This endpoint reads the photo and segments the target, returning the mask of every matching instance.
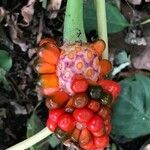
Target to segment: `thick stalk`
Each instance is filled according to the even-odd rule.
[[[85,43],[86,42],[86,38],[84,29],[83,20],[83,0],[68,0],[67,2],[65,18],[64,24],[64,28],[63,37],[64,43],[68,43],[71,44],[77,42],[81,42]]]
[[[104,40],[106,44],[106,46],[105,50],[103,54],[103,58],[108,59],[108,43],[107,28],[107,24],[106,13],[106,9],[105,0],[98,0],[94,1],[96,2],[96,8],[97,16],[97,20],[98,36],[99,38]]]

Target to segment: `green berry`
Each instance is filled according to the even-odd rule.
[[[104,91],[101,95],[100,100],[103,105],[107,105],[111,104],[112,100],[112,95],[109,93],[105,93]]]
[[[97,85],[92,85],[90,86],[89,86],[88,90],[88,94],[91,100],[92,99],[96,99],[96,100],[100,99],[101,95],[103,90],[101,86]]]

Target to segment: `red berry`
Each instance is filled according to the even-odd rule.
[[[94,115],[92,118],[92,120],[91,118],[87,124],[87,128],[92,132],[96,132],[103,128],[104,127],[104,123],[103,119],[99,116],[98,115]]]
[[[103,89],[111,93],[113,97],[113,101],[114,100],[119,96],[121,90],[121,86],[116,82],[111,80],[100,80],[99,83],[99,85],[101,85]]]
[[[55,108],[57,109],[52,109],[49,113],[49,119],[53,121],[54,122],[58,122],[59,117],[64,113],[64,109]]]
[[[74,110],[73,115],[76,120],[76,121],[83,122],[87,122],[93,117],[93,113],[90,109],[86,108],[78,108],[80,109],[75,109],[75,112]]]
[[[72,87],[71,87],[74,92],[77,93],[85,92],[86,91],[88,87],[88,83],[86,79],[82,77],[74,77],[74,79],[72,83]]]
[[[106,131],[105,132],[105,127],[101,128],[99,131],[95,132],[92,132],[92,133],[95,137],[99,137],[105,135]]]
[[[93,139],[91,139],[87,144],[83,144],[81,145],[80,143],[81,148],[85,149],[86,150],[94,150],[95,148]]]
[[[100,103],[98,101],[92,100],[91,100],[88,105],[88,108],[95,112],[97,112],[100,108]]]
[[[99,115],[104,119],[106,119],[108,115],[112,114],[111,113],[111,112],[110,108],[106,106],[102,106],[98,112],[98,116]]]
[[[94,137],[94,143],[97,148],[105,148],[109,143],[109,136],[105,135],[104,136],[98,137]]]
[[[111,116],[109,115],[104,119],[104,123],[105,125],[110,124],[111,120]]]
[[[64,113],[66,114],[61,115],[59,118],[58,122],[58,126],[64,131],[69,132],[73,130],[75,126],[75,121],[72,115],[70,114]]]
[[[46,125],[53,133],[57,127],[57,123],[49,119],[48,118]]]

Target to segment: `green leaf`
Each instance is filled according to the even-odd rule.
[[[2,81],[4,89],[8,91],[12,90],[11,89],[11,88],[8,81],[7,80],[5,76],[6,75],[6,71],[2,68],[0,68],[0,84]]]
[[[107,21],[108,33],[114,33],[122,31],[123,29],[129,26],[129,24],[125,17],[122,15],[118,8],[108,3],[106,3],[106,7]],[[97,28],[96,11],[94,5],[93,0],[88,0],[88,2],[87,0],[85,4],[84,2],[84,18],[85,28],[86,32],[89,32],[93,30],[96,30]]]
[[[42,130],[44,127],[44,126],[40,119],[35,112],[34,112],[30,118],[27,123],[27,138],[28,138],[34,135],[38,132]],[[49,149],[49,145],[47,137],[46,139],[44,139],[35,145],[28,149],[33,150],[47,150]]]
[[[121,93],[118,100],[114,105],[113,107],[112,126],[112,134],[125,137],[128,138],[134,138],[150,134],[150,91],[149,93],[150,85],[150,77],[145,76],[141,74],[136,74],[120,82],[122,89]]]
[[[12,59],[9,54],[9,53],[4,50],[0,50],[0,68],[1,68],[8,72],[12,66]]]
[[[48,140],[50,145],[51,145],[52,148],[54,148],[60,144],[60,140],[58,140],[58,138],[54,135],[56,134],[52,134],[49,138]]]

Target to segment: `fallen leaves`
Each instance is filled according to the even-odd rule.
[[[18,21],[17,23],[18,18],[18,14],[16,13],[13,15],[8,15],[6,19],[7,20],[7,24],[9,28],[10,36],[11,40],[16,44],[19,45],[23,52],[24,50],[24,52],[27,51],[28,47],[25,40],[23,35],[23,31],[18,27]]]
[[[26,4],[23,8],[22,6],[21,13],[21,14],[23,17],[24,24],[21,25],[25,26],[29,26],[30,22],[31,23],[34,13],[34,7],[36,0],[29,0],[27,4],[27,6]]]
[[[149,42],[145,49],[144,51],[143,49],[143,51],[140,55],[136,56],[132,59],[133,65],[134,67],[138,69],[142,69],[150,71],[150,45]],[[150,39],[150,37],[148,37],[147,40],[148,42]]]
[[[52,18],[56,18],[59,10],[61,6],[62,0],[49,0],[49,5],[48,3],[47,9],[50,13],[50,16],[49,16],[52,20]]]
[[[4,19],[6,12],[6,10],[2,7],[0,7],[0,22]]]

